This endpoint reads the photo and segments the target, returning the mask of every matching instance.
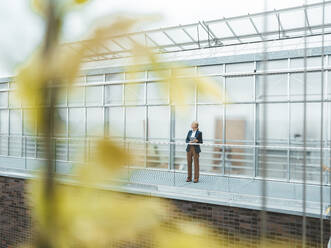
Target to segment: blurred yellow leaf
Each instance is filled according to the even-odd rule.
[[[226,95],[224,91],[221,87],[211,80],[200,76],[194,75],[189,71],[185,67],[177,65],[173,63],[162,63],[157,57],[155,53],[148,48],[136,43],[134,46],[133,52],[134,56],[132,65],[127,68],[127,71],[131,72],[138,71],[144,69],[144,64],[140,64],[142,59],[145,63],[149,63],[152,70],[159,74],[160,79],[165,82],[169,83],[170,90],[170,94],[171,102],[175,104],[184,105],[188,103],[190,97],[194,96],[194,94],[196,87],[199,87],[199,92],[213,99],[217,102],[221,103],[225,103],[228,101]],[[172,72],[170,76],[168,74],[163,68],[172,68]],[[167,94],[169,92],[163,92]]]
[[[83,185],[75,186],[66,185],[58,183],[56,185],[56,201],[53,207],[53,212],[56,216],[52,230],[47,227],[47,215],[43,197],[43,192],[42,181],[38,180],[32,180],[30,186],[33,193],[33,202],[34,208],[33,215],[38,221],[38,231],[44,236],[46,236],[54,247],[83,247],[108,247],[112,242],[120,240],[134,240],[141,232],[156,230],[166,211],[159,199],[146,199],[141,197],[108,191],[103,190],[96,188],[91,188]]]
[[[38,14],[43,15],[45,14],[47,1],[43,0],[31,0],[31,5],[33,10],[38,13]]]
[[[111,141],[106,139],[96,140],[96,143],[91,145],[94,146],[93,151],[90,155],[93,156],[89,160],[86,165],[81,166],[77,166],[76,173],[81,183],[90,184],[100,183],[105,181],[109,181],[108,182],[118,176],[118,174],[123,166],[128,164],[132,156],[124,150],[125,149]]]
[[[39,51],[32,56],[28,62],[19,69],[17,75],[14,82],[18,85],[17,94],[24,104],[33,109],[30,114],[33,115],[28,119],[32,122],[34,122],[30,124],[33,125],[36,120],[40,125],[43,118],[41,106],[45,104],[44,100],[45,88],[46,73],[46,69],[39,53]],[[42,128],[42,126],[39,127]]]
[[[83,4],[89,1],[87,0],[74,0],[75,3],[79,4]]]
[[[161,248],[166,248],[170,247],[175,248],[202,248],[200,247],[217,248],[222,247],[220,243],[216,238],[212,236],[212,232],[200,223],[194,222],[190,222],[183,220],[180,222],[175,222],[172,228],[159,228],[156,232],[156,247]]]

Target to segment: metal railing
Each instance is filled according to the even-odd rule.
[[[303,152],[306,151],[306,160],[307,180],[313,184],[319,184],[320,169],[319,162],[321,150],[326,155],[330,153],[330,146],[319,147],[317,141],[310,142],[308,146],[304,147],[299,143],[289,145],[275,142],[266,144],[259,142],[255,144],[225,144],[208,141],[200,145],[202,150],[200,157],[200,168],[201,174],[220,176],[255,178],[261,178],[261,174],[265,169],[266,179],[300,182],[302,177],[303,170],[302,163],[304,156]],[[186,154],[185,149],[188,143],[176,141],[172,142],[161,140],[148,141],[139,139],[112,139],[112,141],[123,147],[130,154],[136,158],[129,164],[128,168],[137,168],[145,170],[151,169],[176,173],[185,173],[187,169]],[[4,169],[36,170],[41,167],[45,157],[43,141],[43,136],[22,136],[0,135],[0,168]],[[96,142],[101,137],[52,137],[53,144],[55,167],[57,172],[63,174],[71,173],[73,166],[80,165],[88,162],[93,155]],[[323,176],[323,184],[330,184],[329,174],[329,166],[325,165]],[[264,152],[264,170],[262,166],[262,152]],[[170,150],[174,151],[172,156]],[[326,157],[326,161],[331,159]]]

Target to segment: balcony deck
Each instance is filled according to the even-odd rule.
[[[134,169],[128,176],[128,177],[119,189],[128,192],[136,193],[168,198],[211,203],[221,205],[261,210],[262,206],[261,190],[263,181],[259,179],[254,179],[213,175],[201,175],[198,183],[186,182],[186,173],[171,171],[166,171],[142,169]],[[302,215],[302,202],[303,186],[301,183],[266,180],[267,196],[266,211],[286,213],[289,214]],[[320,217],[320,185],[306,184],[307,199],[306,206],[307,215],[313,217]],[[330,192],[328,186],[323,186],[323,209],[324,213],[330,201]]]
[[[215,175],[201,173],[199,183],[186,182],[186,173],[183,171],[137,168],[130,168],[129,170],[125,170],[119,184],[110,183],[106,185],[102,185],[105,189],[116,190],[130,193],[154,196],[157,197],[190,201],[203,202],[220,205],[260,210],[262,209],[262,188],[263,180],[256,178]],[[272,212],[283,213],[297,215],[302,215],[303,184],[299,182],[273,180],[269,179],[265,181],[266,189],[266,203],[265,210]],[[3,157],[0,160],[0,176],[6,176],[24,178],[30,178],[42,161],[18,159]],[[320,191],[322,188],[323,194],[323,217],[328,218],[325,212],[326,208],[330,205],[330,187],[326,185],[321,188],[319,184],[306,183],[306,215],[312,217],[320,218]],[[58,162],[57,167],[61,174],[70,174],[71,168],[71,163],[62,163]],[[12,168],[7,168],[9,163]]]

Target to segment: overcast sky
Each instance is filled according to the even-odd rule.
[[[163,18],[158,22],[152,24],[145,28],[160,27],[191,23],[203,20],[208,20],[264,11],[264,0],[233,0],[229,1],[215,0],[121,0],[114,1],[108,0],[94,0],[89,3],[79,11],[72,13],[66,22],[64,35],[66,40],[73,40],[78,39],[83,36],[86,31],[92,24],[94,19],[105,15],[122,11],[143,14],[157,14]],[[15,68],[27,58],[39,43],[42,37],[43,25],[42,19],[32,11],[29,5],[29,0],[0,0],[0,77],[13,74]],[[300,5],[304,4],[304,0],[268,0],[268,9],[277,9]],[[307,0],[308,3],[320,2],[318,0]]]

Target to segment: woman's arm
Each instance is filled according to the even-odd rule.
[[[188,134],[190,133],[188,133],[186,139],[186,143],[189,143],[190,142],[189,135]]]

